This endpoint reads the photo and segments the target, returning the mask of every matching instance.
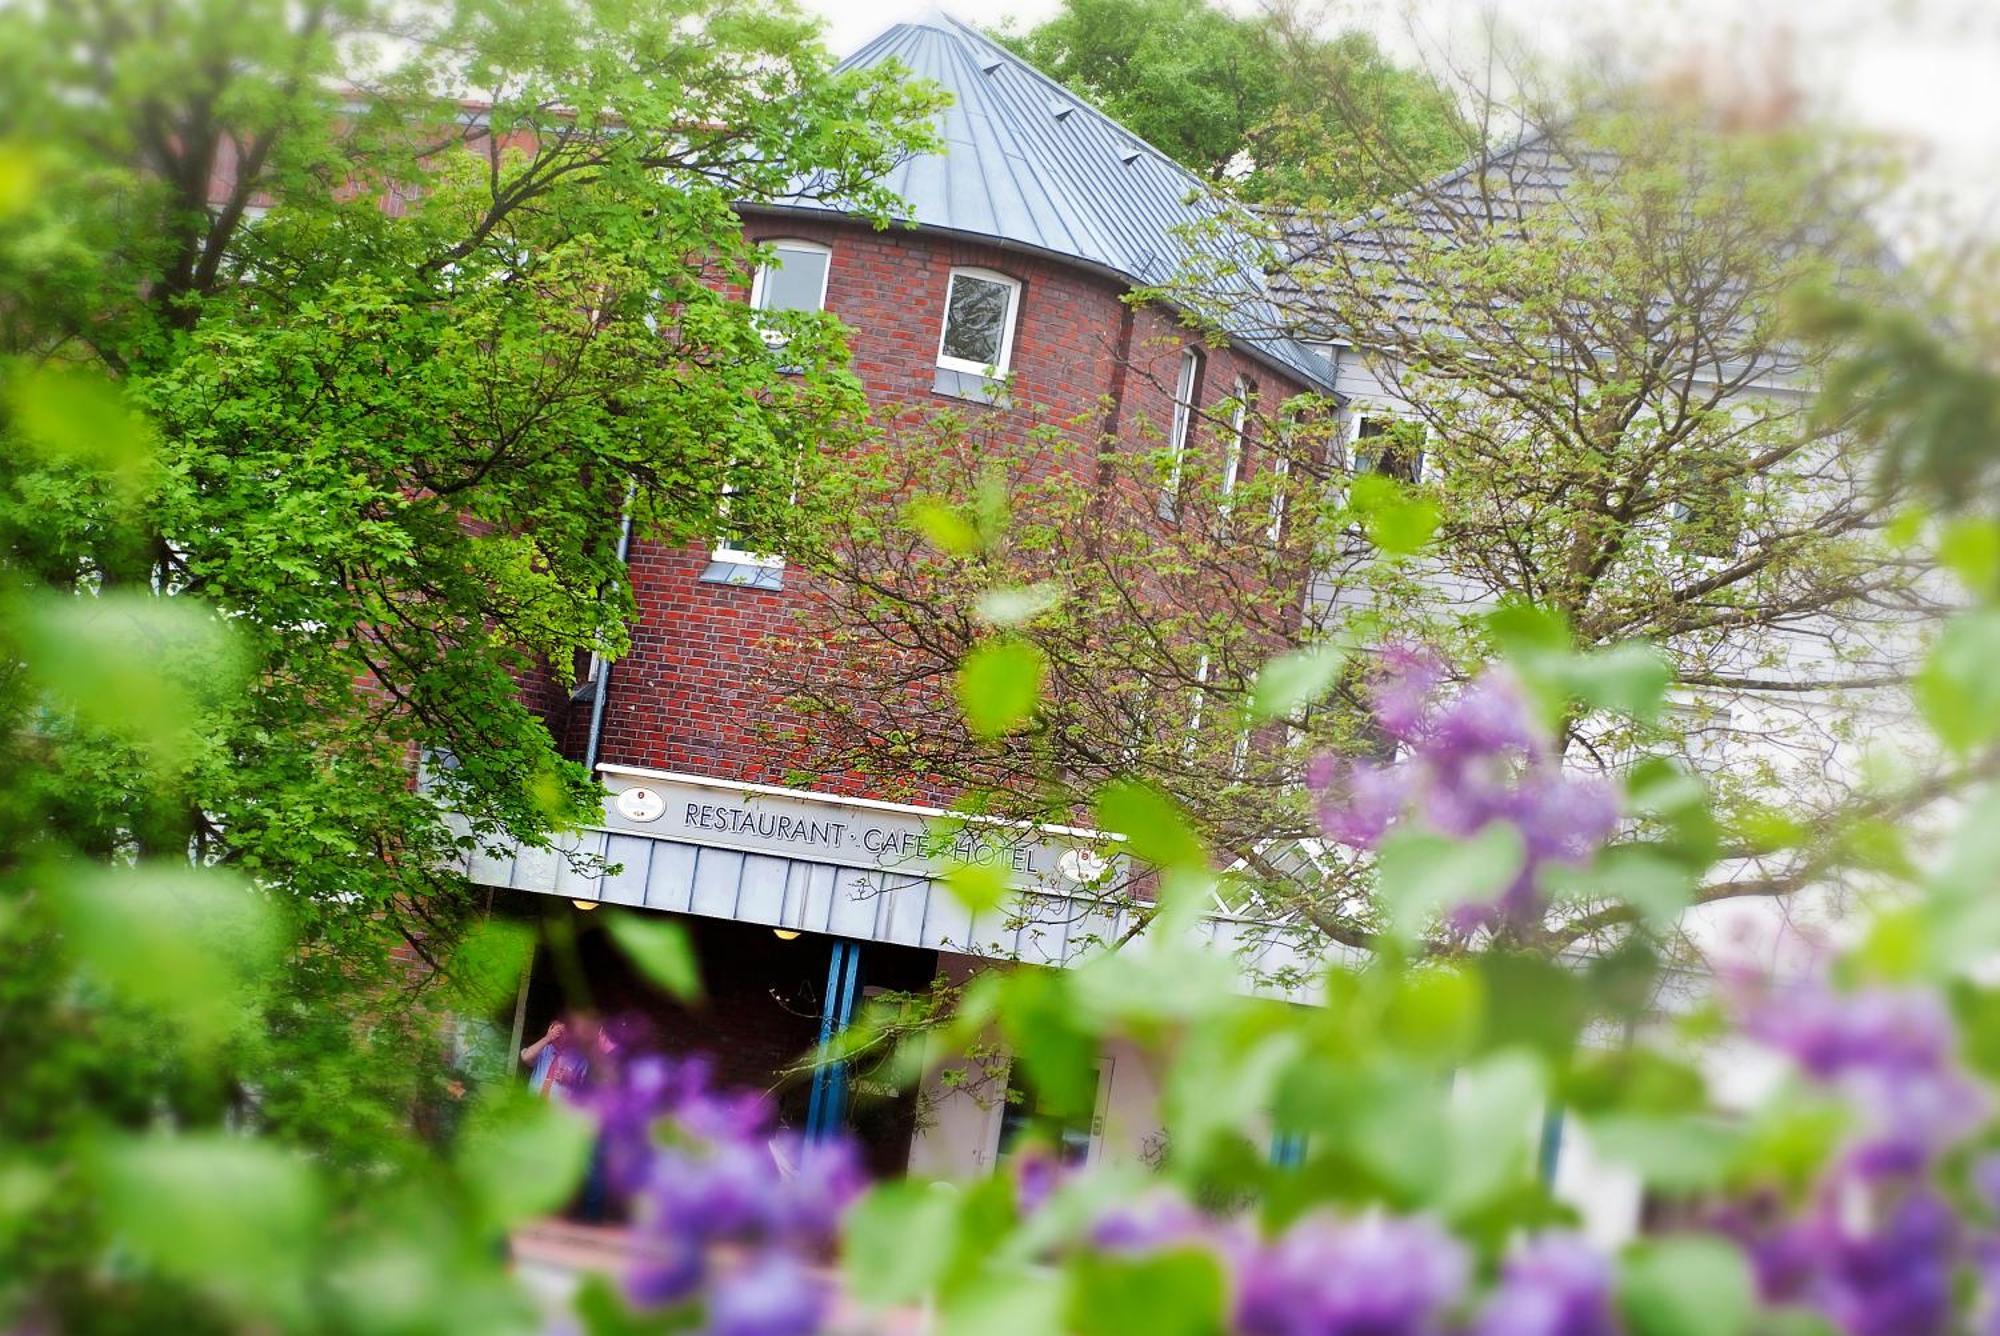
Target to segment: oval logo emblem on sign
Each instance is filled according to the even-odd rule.
[[[1078,848],[1073,848],[1064,852],[1058,860],[1058,871],[1072,882],[1083,884],[1095,883],[1108,870],[1108,863],[1103,857],[1092,851]]]
[[[664,799],[658,791],[643,787],[634,787],[620,792],[615,799],[615,806],[620,815],[633,822],[652,822],[663,814],[665,807]]]

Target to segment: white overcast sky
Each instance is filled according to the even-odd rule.
[[[1365,27],[1406,60],[1483,52],[1489,17],[1529,49],[1556,59],[1579,59],[1603,45],[1665,65],[1728,61],[1768,67],[1775,51],[1810,95],[1860,124],[1901,137],[1921,154],[1923,187],[1950,197],[1936,209],[1987,232],[2000,233],[2000,0],[1346,0],[1327,9],[1332,25]],[[829,46],[844,55],[893,22],[939,8],[974,23],[1029,25],[1057,11],[1060,0],[947,0],[939,6],[914,0],[800,0],[827,21]],[[1229,7],[1245,11],[1255,0],[1238,0]]]

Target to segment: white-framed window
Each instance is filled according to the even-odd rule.
[[[1010,368],[1021,284],[1007,275],[979,268],[954,268],[950,274],[937,359],[941,368],[995,378],[1005,376]]]
[[[759,266],[753,277],[750,299],[752,309],[770,312],[815,312],[823,310],[832,251],[827,246],[807,241],[786,239],[768,243],[771,253],[770,260]]]
[[[752,280],[750,302],[753,311],[761,313],[816,312],[823,310],[832,251],[824,245],[803,240],[783,239],[768,243],[772,257],[757,268]],[[783,348],[787,337],[778,329],[767,327],[762,332],[765,342],[775,348]]]
[[[740,528],[731,523],[732,498],[742,495],[744,488],[732,475],[735,467],[732,463],[730,474],[725,474],[717,510],[719,525],[711,557],[714,561],[782,569],[786,562],[782,554],[753,551],[747,545],[748,539]],[[799,478],[795,468],[786,500],[786,506],[795,505]]]
[[[1248,424],[1255,387],[1247,378],[1238,377],[1233,394],[1234,401],[1219,488],[1219,510],[1226,521],[1233,506],[1233,494],[1239,482],[1247,445]]]
[[[1199,658],[1195,674],[1195,686],[1192,696],[1186,738],[1183,745],[1183,756],[1191,755],[1196,744],[1204,716],[1206,701],[1206,689],[1209,679],[1211,664],[1210,654],[1203,652]]]
[[[1097,1162],[1102,1152],[1115,1059],[1105,1054],[1098,1059],[1096,1090],[1088,1116],[1076,1110],[1058,1114],[1043,1107],[1032,1086],[1026,1080],[1018,1060],[1009,1065],[1006,1094],[993,1111],[989,1133],[993,1164],[1004,1163],[1027,1137],[1035,1137],[1066,1166],[1080,1167]]]
[[[1282,539],[1286,514],[1288,479],[1291,461],[1289,455],[1281,451],[1275,456],[1271,470],[1274,482],[1266,537],[1274,545]]]
[[[1196,402],[1199,392],[1203,358],[1200,349],[1191,347],[1184,349],[1178,366],[1168,441],[1170,463],[1160,508],[1161,516],[1171,518],[1178,508],[1180,490],[1196,412]]]
[[[1428,431],[1422,422],[1382,411],[1362,410],[1351,415],[1348,435],[1349,451],[1355,473],[1372,472],[1409,484],[1421,483],[1424,477],[1425,455],[1423,443]]]

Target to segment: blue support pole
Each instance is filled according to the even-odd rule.
[[[1538,1150],[1537,1165],[1540,1180],[1545,1187],[1553,1186],[1558,1163],[1564,1128],[1564,1113],[1562,1105],[1552,1102],[1545,1109]]]
[[[822,1004],[819,1044],[822,1055],[852,1019],[857,994],[860,956],[859,944],[837,940],[832,944],[827,981]],[[806,1133],[808,1140],[823,1141],[837,1134],[844,1125],[847,1096],[847,1064],[842,1061],[816,1065],[810,1096]]]
[[[1306,1147],[1306,1137],[1299,1133],[1279,1131],[1273,1134],[1270,1152],[1271,1164],[1281,1168],[1295,1168],[1304,1163]]]

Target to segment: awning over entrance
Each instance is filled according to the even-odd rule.
[[[1091,831],[978,824],[937,810],[617,766],[602,766],[607,791],[604,824],[569,837],[556,849],[474,853],[465,870],[478,884],[1053,967],[1074,964],[1096,947],[1119,941],[1132,926],[1132,908],[1098,886],[1118,879],[1116,848]],[[1270,925],[1217,913],[1205,922],[1216,947],[1241,954],[1251,971],[1261,974],[1312,967],[1285,931]],[[950,862],[965,859],[1002,862],[1017,893],[999,909],[973,914],[938,881]]]

